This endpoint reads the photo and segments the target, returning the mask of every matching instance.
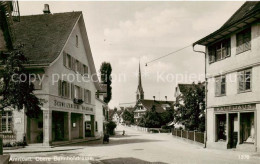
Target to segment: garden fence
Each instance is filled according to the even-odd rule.
[[[204,137],[205,133],[201,132],[193,131],[180,130],[176,129],[172,129],[172,135],[175,136],[186,139],[196,142],[204,144],[204,139],[205,141]]]

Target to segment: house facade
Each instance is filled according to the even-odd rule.
[[[43,101],[42,112],[38,118],[30,118],[26,116],[24,110],[20,112],[11,109],[7,109],[2,113],[1,128],[3,135],[4,142],[13,142],[26,140],[28,144],[39,143],[46,146],[67,142],[72,142],[85,139],[85,137],[94,137],[99,134],[97,132],[102,133],[102,129],[103,122],[99,115],[102,115],[102,108],[97,108],[96,103],[95,94],[100,88],[88,39],[82,12],[69,12],[65,13],[45,14],[26,16],[21,16],[20,21],[13,24],[16,35],[16,44],[25,44],[22,50],[30,63],[26,66],[35,79],[33,81],[35,89],[34,94]]]
[[[259,88],[260,81],[260,25],[260,2],[245,2],[237,12],[218,30],[194,43],[194,45],[202,45],[206,47],[206,58],[205,62],[206,66],[207,90],[207,123],[207,147],[222,148],[222,149],[235,148],[245,150],[260,151],[260,86]]]

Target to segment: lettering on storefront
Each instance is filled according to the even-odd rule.
[[[244,104],[242,105],[237,105],[229,106],[217,107],[213,109],[216,111],[235,111],[248,110],[252,110],[256,109],[256,104]]]
[[[54,106],[63,108],[72,109],[81,109],[87,111],[93,112],[93,108],[91,108],[87,107],[82,104],[80,105],[71,103],[63,102],[55,100],[54,101]]]

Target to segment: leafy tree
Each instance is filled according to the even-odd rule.
[[[29,82],[29,74],[23,65],[27,63],[27,60],[22,51],[18,50],[14,50],[9,53],[1,53],[0,57],[2,70],[0,76],[0,98],[1,96],[0,103],[0,111],[2,112],[5,108],[9,108],[20,111],[20,110],[24,109],[26,115],[31,118],[33,117],[35,118],[40,114],[41,110],[40,106],[42,105],[39,99],[35,96],[33,92],[34,88],[33,84]],[[2,145],[0,145],[1,147],[2,149]]]
[[[161,125],[165,125],[170,122],[173,121],[174,117],[174,112],[173,107],[169,107],[171,108],[166,109],[166,111],[160,114],[161,120]]]
[[[187,87],[182,94],[182,95],[175,105],[176,111],[175,109],[174,115],[175,121],[184,125],[186,129],[191,130],[195,130],[204,131],[205,129],[205,90],[204,86],[200,83],[197,84],[193,83],[191,87]],[[180,103],[181,100],[184,103]]]
[[[156,108],[154,104],[151,109],[146,112],[141,119],[139,123],[139,126],[150,128],[160,128],[161,124],[161,118],[159,113],[157,111],[156,113]]]
[[[123,114],[122,115],[123,119],[126,124],[133,124],[134,122],[134,113],[127,110],[124,110]]]
[[[104,99],[104,102],[109,103],[112,97],[112,86],[111,88],[112,81],[111,77],[112,69],[111,64],[108,62],[103,62],[101,65],[100,69],[101,77],[101,81],[102,83],[107,85],[107,95]]]
[[[116,127],[117,126],[115,122],[111,121],[106,125],[107,129],[106,127],[107,131],[107,133],[110,135],[114,135],[115,134],[114,130]]]

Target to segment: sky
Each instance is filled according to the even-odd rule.
[[[154,95],[156,100],[165,100],[166,95],[168,100],[174,100],[175,87],[179,83],[189,83],[203,81],[204,65],[204,55],[193,51],[191,46],[183,50],[145,65],[148,62],[189,45],[220,28],[244,2],[190,2],[186,1],[180,2],[156,2],[152,1],[148,2],[110,2],[68,1],[64,2],[60,1],[37,2],[19,1],[20,15],[27,15],[42,14],[43,7],[45,3],[49,4],[52,13],[77,11],[82,11],[94,60],[96,70],[99,71],[100,66],[103,61],[110,62],[112,66],[112,99],[109,104],[110,108],[133,105],[136,100],[136,94],[138,82],[138,66],[140,62],[145,99],[153,99]],[[203,51],[204,47],[195,47]]]

